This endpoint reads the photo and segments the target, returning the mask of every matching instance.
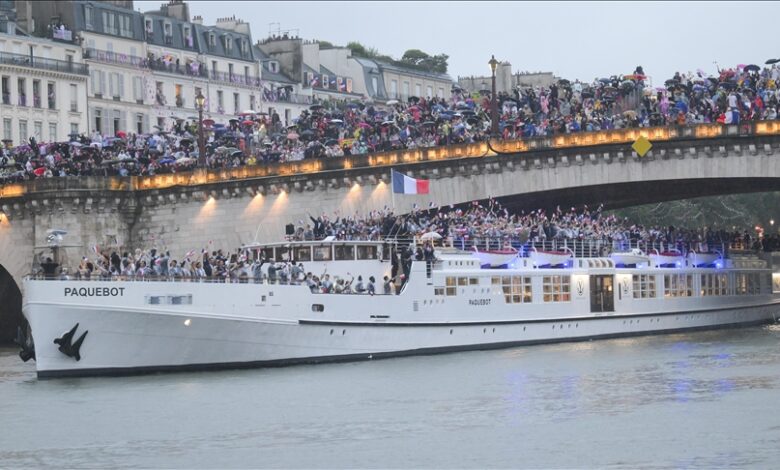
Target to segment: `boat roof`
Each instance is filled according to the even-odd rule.
[[[296,241],[292,240],[267,243],[262,243],[256,242],[244,245],[243,248],[266,248],[281,247],[304,246],[344,245],[379,246],[387,244],[393,244],[397,242],[389,240],[374,240],[370,241],[366,240],[352,240],[328,239],[332,237],[328,237],[322,240],[314,240]]]

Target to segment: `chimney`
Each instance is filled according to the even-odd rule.
[[[202,16],[198,15],[197,15],[193,17],[191,21],[194,24],[201,25],[203,24],[203,20]]]
[[[168,4],[165,7],[166,12],[166,16],[180,20],[180,21],[189,22],[189,6],[182,0],[170,0]]]

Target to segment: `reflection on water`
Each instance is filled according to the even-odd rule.
[[[775,466],[780,440],[780,414],[775,410],[780,384],[780,325],[767,327],[536,346],[502,350],[404,358],[357,363],[204,373],[166,374],[125,378],[35,380],[32,363],[22,364],[14,350],[0,350],[0,422],[9,423],[0,442],[0,467],[34,466],[79,467],[147,466],[164,467],[305,467],[328,468],[428,467],[467,468],[506,467],[597,467],[634,468]]]

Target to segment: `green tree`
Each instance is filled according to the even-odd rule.
[[[418,49],[410,49],[405,52],[402,57],[400,61],[414,65],[418,65],[427,60],[430,60],[431,58],[428,54]]]

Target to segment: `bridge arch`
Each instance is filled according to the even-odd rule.
[[[16,281],[8,270],[4,266],[0,264],[0,344],[8,343],[12,342],[19,326],[26,330],[27,323],[22,314],[22,293]]]

